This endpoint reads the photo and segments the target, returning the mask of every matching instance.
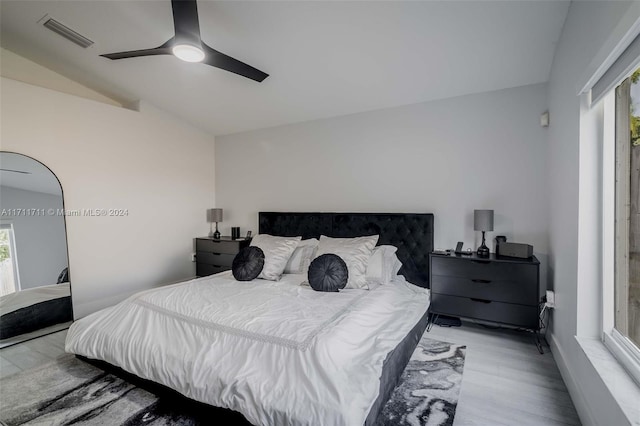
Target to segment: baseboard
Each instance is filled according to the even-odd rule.
[[[548,332],[547,337],[550,347],[551,352],[561,374],[583,426],[598,426],[585,396],[582,391],[583,388],[577,377],[572,373],[564,351],[557,341],[554,334]]]

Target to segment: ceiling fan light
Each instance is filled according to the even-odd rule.
[[[172,51],[175,56],[180,59],[187,62],[201,62],[205,57],[203,50],[195,46],[186,44],[180,44],[173,47]]]

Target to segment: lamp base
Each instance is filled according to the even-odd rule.
[[[482,243],[480,247],[478,247],[477,252],[477,256],[480,257],[489,257],[490,253],[489,248],[486,246],[485,241],[485,231],[482,231]]]
[[[488,257],[490,256],[490,252],[488,247],[485,245],[481,246],[477,249],[477,256],[480,257]]]
[[[221,235],[219,231],[218,230],[218,223],[216,222],[215,232],[213,234],[213,239],[219,240]]]

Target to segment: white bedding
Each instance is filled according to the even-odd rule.
[[[51,300],[70,296],[70,282],[44,286],[27,289],[16,292],[0,297],[0,314],[4,315],[22,308]]]
[[[349,289],[334,293],[321,293],[299,284],[306,279],[304,275],[286,275],[278,282],[259,280],[238,283],[228,271],[220,274],[140,293],[115,306],[93,314],[74,323],[68,331],[66,346],[68,352],[106,361],[138,376],[166,385],[195,400],[241,412],[251,423],[265,425],[362,425],[378,394],[383,361],[416,324],[428,307],[428,290],[401,281],[388,285],[370,284],[372,290]]]

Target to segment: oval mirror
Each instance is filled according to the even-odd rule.
[[[69,274],[66,229],[62,188],[55,174],[43,164],[25,155],[0,151],[0,348],[67,328],[73,319]]]

